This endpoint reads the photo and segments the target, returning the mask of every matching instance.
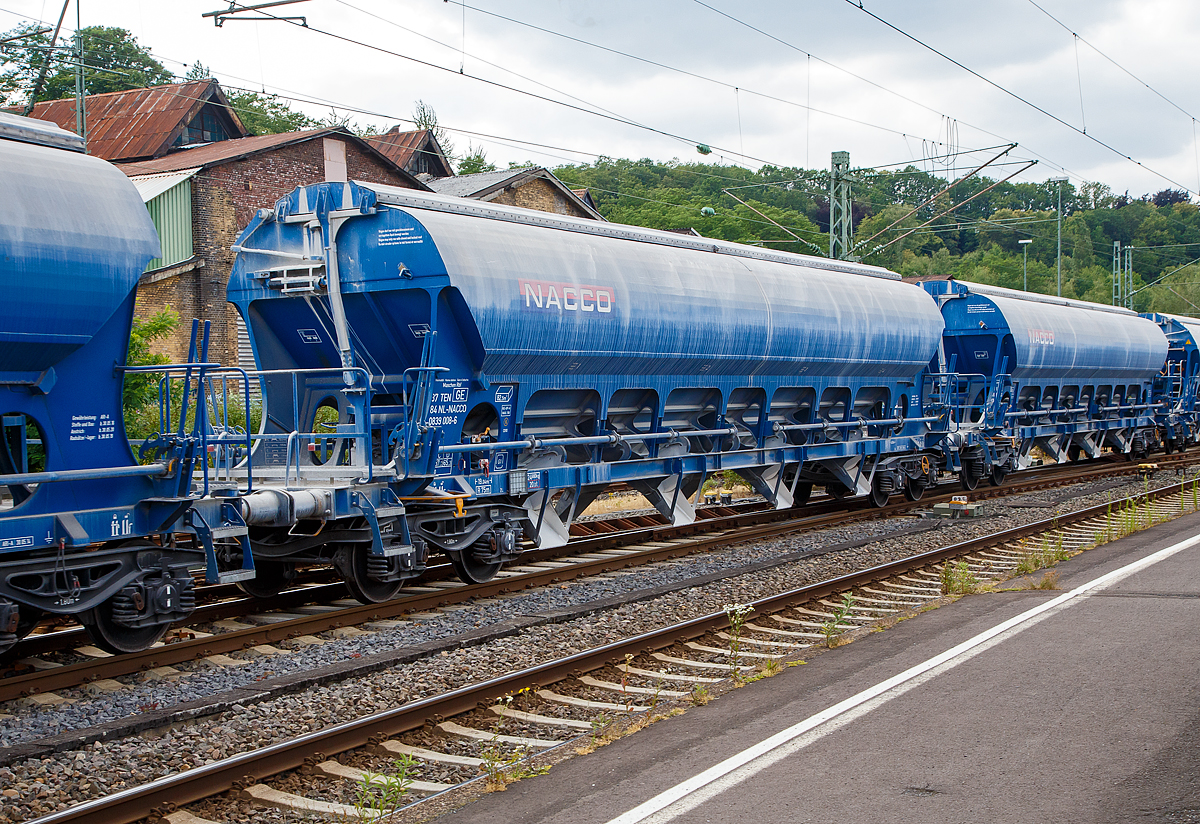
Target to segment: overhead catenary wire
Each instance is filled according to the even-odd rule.
[[[552,147],[557,150],[571,152],[579,154],[585,154],[592,157],[599,157],[599,154],[587,152],[581,152],[578,150],[561,147]],[[469,132],[493,140],[516,140],[495,135],[488,135],[477,132]],[[524,145],[531,146],[546,146],[549,144],[537,144],[523,140]],[[685,171],[691,174],[698,173],[693,170],[687,168]],[[466,133],[471,130],[456,130]],[[364,113],[371,113],[364,110],[358,110]],[[407,118],[397,118],[403,120]]]
[[[662,62],[610,47],[501,14],[464,3],[459,0],[446,0],[446,2],[457,4],[480,14],[485,15],[615,55],[731,89],[740,88],[741,92],[775,102],[804,109],[811,113],[815,113],[890,133],[902,137],[906,136],[906,132],[838,113],[812,107],[811,100],[803,104],[774,95],[740,86]],[[840,71],[846,71],[826,61],[815,58]]]
[[[554,147],[547,144],[542,144],[491,134],[467,130],[447,129],[458,132],[472,135],[503,143],[524,145],[528,148],[540,149],[544,151],[551,149],[586,155],[590,157],[602,157],[596,153],[561,147]],[[386,117],[386,115],[368,110],[344,106],[331,101],[320,101],[344,109],[374,116]],[[709,176],[717,179],[738,180],[724,175],[719,175],[710,173],[706,174],[695,169],[680,167],[680,170],[688,174]],[[320,98],[303,97],[295,94],[290,96],[282,95],[287,99],[311,103]],[[858,203],[874,206],[879,205],[871,201],[856,199]],[[777,182],[764,182],[751,185],[778,185]],[[809,190],[811,194],[818,196],[823,195],[822,191]],[[392,118],[407,122],[407,118],[392,116]],[[251,91],[246,88],[241,91]],[[175,61],[183,65],[182,61]],[[1099,250],[1102,254],[1105,250]],[[597,191],[608,191],[597,189]]]
[[[1180,105],[1165,95],[1085,38],[1079,35],[1076,31],[1046,9],[1035,0],[1028,0],[1028,2],[1055,23],[1073,36],[1077,43],[1082,42],[1115,67],[1143,86],[1152,93],[1193,121],[1197,118]]]
[[[324,105],[328,105],[337,109],[344,111],[375,116],[386,117],[386,115],[382,115],[378,113],[358,107],[348,105],[328,100],[322,100],[319,98],[315,98],[311,96],[303,95],[293,92],[288,92],[284,89],[284,93],[276,95],[285,99],[295,101],[293,102],[308,103],[312,103],[319,100]],[[446,130],[470,136],[478,136],[501,143],[503,145],[505,145],[505,141],[510,141],[523,143],[524,145],[532,147],[537,147],[548,144],[539,144],[533,141],[521,141],[515,138],[506,138],[465,129],[459,129],[450,127],[442,125]],[[561,147],[552,147],[559,151],[565,151],[592,157],[599,157],[603,155],[601,153],[591,152]],[[893,132],[894,133],[899,134],[901,133],[875,124],[851,118],[843,118],[858,124]],[[577,38],[572,38],[568,35],[563,35],[535,26],[530,26],[533,28],[573,40],[582,43],[588,43]],[[703,76],[681,70],[675,69],[664,64],[655,64],[664,66],[666,68],[671,68],[676,71],[681,71],[685,74],[690,74],[697,77],[708,80],[711,82],[721,83],[710,78],[703,78]],[[415,32],[413,34],[417,34],[432,42],[438,43],[444,47],[452,48],[446,44],[443,44],[437,41]],[[406,122],[412,122],[406,118],[391,116],[390,119],[403,121]],[[358,8],[349,4],[344,2],[344,0],[338,0],[349,8],[359,10]],[[787,101],[780,98],[773,98],[792,105],[798,105],[791,101]],[[189,65],[183,61],[174,60],[177,64],[184,66]],[[496,64],[491,64],[500,70],[505,71],[510,71]],[[822,113],[837,117],[841,117],[831,112],[820,112]],[[484,10],[479,10],[474,7],[469,7],[482,13],[491,13]],[[628,55],[623,52],[614,52],[616,53],[628,56],[634,57],[634,59],[643,59]],[[398,26],[403,30],[412,32],[413,31],[402,26]],[[619,120],[621,116],[610,112],[612,115]],[[530,24],[525,24],[514,20],[513,22],[523,25],[532,25]],[[760,162],[767,162],[757,158],[750,158]],[[507,18],[500,15],[501,19],[512,20],[512,18]],[[772,165],[782,166],[784,164],[770,163]],[[376,16],[377,19],[385,20],[387,19]],[[558,90],[553,90],[559,93],[567,94]],[[828,64],[828,61],[821,61],[826,63],[829,65],[833,66],[833,64]],[[280,18],[287,22],[291,22],[284,18]],[[731,88],[735,88],[727,84],[722,84],[730,87]],[[244,89],[244,91],[253,91],[249,89]],[[15,14],[17,13],[9,11],[10,14]],[[524,76],[517,74],[519,78]],[[639,124],[633,124],[638,126],[643,127]],[[607,48],[603,47],[597,46],[597,48]],[[464,5],[464,9],[469,6]],[[329,35],[332,36],[341,37],[336,35]],[[242,78],[245,80],[250,80],[247,78]],[[272,19],[270,16],[266,19]],[[161,58],[165,60],[170,58]],[[400,25],[394,23],[392,25]],[[587,44],[591,46],[595,44]],[[651,63],[655,61],[647,61]],[[358,42],[356,41],[348,41],[351,42]],[[366,12],[365,13],[370,14],[370,12]],[[536,81],[531,81],[532,82],[538,82]]]
[[[690,145],[705,144],[723,153],[759,163],[780,166],[785,164],[750,155],[743,155],[730,149],[692,137],[686,137],[667,130],[637,123],[621,117],[570,103],[473,74],[462,72],[374,44],[311,25],[302,27],[286,18],[268,15],[273,18],[325,37],[411,62],[429,68],[475,81],[491,87],[567,108],[575,111],[640,129]],[[231,8],[244,7],[242,3],[231,0]]]
[[[905,233],[872,250],[869,254],[875,254],[908,236],[918,229],[928,225],[934,221],[960,208],[976,198],[995,188],[1018,174],[1025,169],[1021,169],[1014,172],[1007,177],[994,183],[953,206]],[[1029,161],[1025,168],[1031,167],[1038,161]]]
[[[956,66],[990,86],[1067,128],[1081,135],[1107,150],[1133,163],[1154,175],[1191,194],[1196,194],[1190,188],[1127,154],[1108,143],[1090,134],[1024,97],[1010,90],[938,49],[867,9],[861,3],[854,0],[844,0],[851,6],[857,9],[883,25]]]
[[[1008,154],[1017,144],[1011,144],[993,158],[985,162],[929,197],[924,201],[916,206],[909,212],[894,221],[886,227],[870,237],[855,243],[852,251],[863,246],[917,212],[918,210],[931,203],[939,197],[947,193],[956,185],[973,176],[996,160]],[[1027,168],[1037,161],[1032,161]],[[962,201],[963,205],[969,201]]]

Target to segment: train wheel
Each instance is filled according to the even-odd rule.
[[[289,586],[296,576],[295,566],[291,563],[274,561],[255,561],[255,578],[237,583],[238,588],[247,595],[259,598],[268,598],[277,595]]]
[[[352,597],[364,604],[382,603],[392,599],[397,595],[403,584],[403,580],[388,581],[380,579],[371,575],[372,567],[381,566],[388,567],[397,561],[388,558],[371,556],[369,545],[363,544],[341,546],[335,556],[335,563]]]
[[[87,633],[97,647],[114,654],[120,654],[136,652],[149,648],[163,636],[169,627],[169,623],[135,628],[118,623],[112,616],[113,599],[109,599],[96,607],[81,614],[79,618],[84,624]]]
[[[1149,451],[1145,437],[1140,432],[1133,437],[1131,448],[1127,455],[1127,459],[1133,461],[1139,461],[1144,460],[1147,456]]]
[[[460,579],[469,584],[484,583],[491,580],[501,568],[502,564],[497,561],[485,562],[476,557],[469,548],[467,550],[447,553]]]
[[[1082,453],[1082,450],[1079,444],[1071,443],[1067,449],[1067,456],[1069,461],[1074,462],[1079,461]]]
[[[912,502],[917,502],[922,498],[927,487],[927,485],[924,479],[918,479],[908,478],[904,486],[904,494],[906,499]]]
[[[979,485],[980,477],[972,472],[965,464],[959,476],[961,486],[964,491],[974,491]]]
[[[794,493],[792,507],[800,507],[806,504],[810,498],[813,488],[813,484],[809,482],[802,482],[797,484]]]
[[[997,487],[1002,486],[1006,479],[1007,471],[998,466],[993,466],[989,475],[989,482],[992,486]]]
[[[890,496],[890,492],[883,490],[878,480],[872,486],[870,497],[871,503],[878,508],[882,508],[886,506]]]

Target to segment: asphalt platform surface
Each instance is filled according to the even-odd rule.
[[[1059,589],[973,595],[827,653],[597,750],[446,815],[438,822],[528,824],[632,824],[670,822],[924,822],[1200,822],[1200,515],[1190,515],[1085,553],[1059,565]],[[1102,576],[1120,570],[1125,574],[1096,583]]]

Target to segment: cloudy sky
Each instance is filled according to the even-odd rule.
[[[232,21],[219,28],[200,14],[225,7],[226,0],[82,0],[82,24],[126,27],[170,69],[181,74],[198,59],[224,84],[283,94],[312,116],[325,117],[334,106],[360,124],[386,128],[410,116],[418,98],[434,108],[459,152],[480,145],[494,163],[530,160],[546,165],[594,161],[597,156],[699,160],[696,143],[712,146],[711,161],[826,168],[832,151],[849,150],[853,166],[909,164],[952,174],[987,158],[986,148],[1018,142],[1011,157],[1041,161],[1018,179],[1041,180],[1066,173],[1074,182],[1097,181],[1134,196],[1171,187],[1200,192],[1200,149],[1197,145],[1200,4],[1192,0],[921,0],[781,0],[313,0],[266,10],[273,15],[305,15],[310,29],[279,21]],[[54,22],[61,0],[0,0],[0,31],[29,19]]]

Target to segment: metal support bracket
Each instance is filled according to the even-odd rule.
[[[393,505],[374,506],[368,496],[357,490],[351,493],[351,504],[363,514],[371,530],[372,538],[371,554],[383,557],[392,557],[416,553],[407,534],[407,524],[403,516],[406,510],[398,501]],[[393,517],[400,516],[399,520],[405,523],[402,532],[404,540],[402,544],[385,545],[379,521],[380,517]]]
[[[229,502],[221,502],[219,512],[219,522],[217,526],[211,526],[197,507],[190,509],[184,519],[185,525],[190,527],[199,540],[204,549],[206,561],[206,582],[210,584],[219,583],[230,583],[256,578],[256,573],[248,536],[248,529],[240,513],[235,505]],[[237,538],[242,550],[242,568],[223,571],[218,569],[215,547],[215,541],[225,538]]]

